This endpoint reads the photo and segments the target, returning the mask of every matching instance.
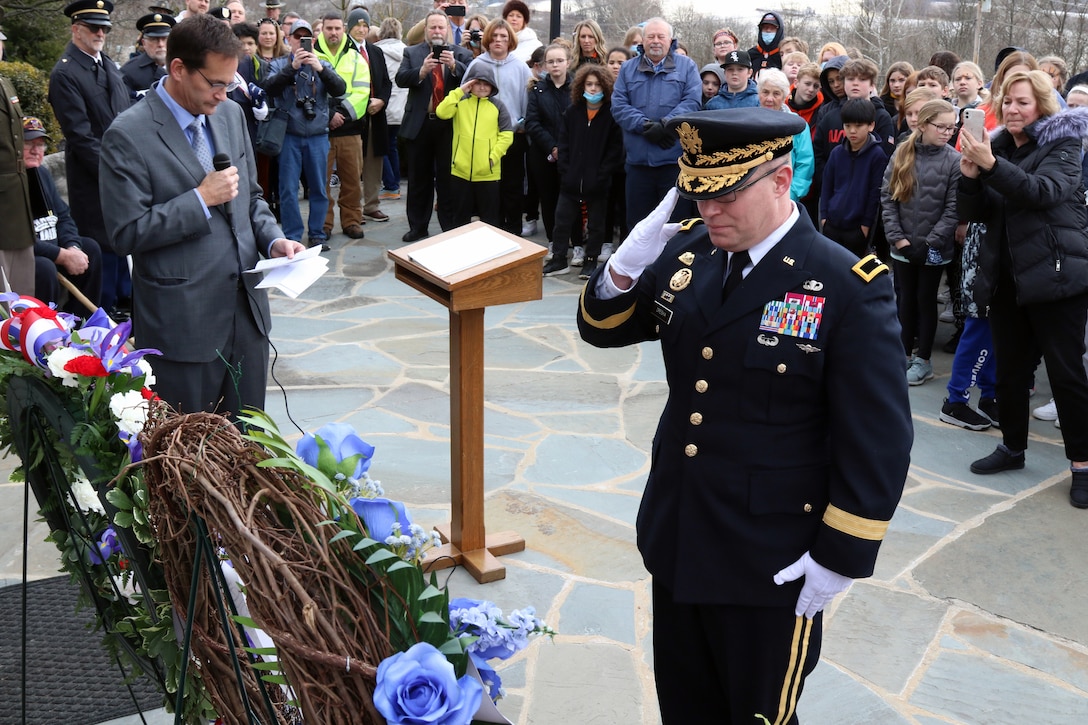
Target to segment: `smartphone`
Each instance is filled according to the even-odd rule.
[[[300,45],[301,49],[307,52],[313,52],[313,45],[311,37],[304,37],[300,39]]]
[[[982,109],[976,108],[965,108],[962,114],[962,128],[966,130],[974,140],[981,140],[986,133],[984,122],[985,120],[985,113]]]
[[[434,59],[440,59],[442,52],[448,47],[444,45],[434,45],[432,53]]]
[[[446,7],[445,11],[448,16],[461,17],[465,17],[467,9],[465,5],[450,5]]]

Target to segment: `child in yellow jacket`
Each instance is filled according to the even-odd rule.
[[[500,188],[500,160],[512,143],[514,125],[506,109],[491,100],[498,92],[492,69],[485,64],[475,63],[467,71],[463,85],[452,90],[435,110],[437,117],[447,120],[453,119],[453,130],[450,189],[455,203],[454,227],[469,223],[474,212],[484,221],[499,227]]]

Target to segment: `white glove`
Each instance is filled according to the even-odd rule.
[[[269,114],[269,109],[266,103],[262,103],[262,104],[253,108],[253,114],[256,121],[264,121]]]
[[[618,249],[609,259],[608,265],[618,274],[634,279],[638,279],[646,267],[653,263],[661,253],[669,239],[679,231],[681,225],[677,223],[667,223],[678,200],[678,190],[673,186],[654,210],[634,227]]]
[[[812,559],[809,552],[805,552],[800,559],[777,573],[773,578],[776,585],[794,581],[804,576],[805,580],[795,608],[795,614],[811,619],[820,611],[836,596],[847,589],[853,580],[829,570]]]

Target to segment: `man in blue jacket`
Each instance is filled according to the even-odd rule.
[[[643,35],[643,52],[623,65],[617,78],[612,100],[612,116],[622,129],[626,154],[626,192],[628,225],[632,227],[651,212],[677,180],[677,162],[681,152],[680,143],[676,133],[665,128],[665,124],[675,116],[700,110],[702,101],[702,85],[696,63],[686,56],[676,53],[671,26],[659,16],[646,22]],[[678,218],[693,216],[692,204],[683,203],[677,209]]]

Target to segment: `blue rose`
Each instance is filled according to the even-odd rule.
[[[385,498],[369,498],[355,497],[348,502],[363,522],[370,537],[376,541],[383,542],[390,536],[394,522],[399,522],[402,533],[407,534],[411,529],[412,523],[403,502],[395,501]]]
[[[471,722],[482,700],[483,690],[478,681],[467,675],[457,679],[452,664],[431,644],[422,642],[414,645],[405,652],[395,654],[380,662],[377,673],[377,683],[373,698],[378,711],[385,717],[390,725],[466,725]]]
[[[360,438],[351,425],[340,423],[330,423],[319,429],[315,434],[308,433],[297,443],[296,452],[303,461],[333,478],[339,473],[351,478],[360,479],[370,466],[375,448]]]

